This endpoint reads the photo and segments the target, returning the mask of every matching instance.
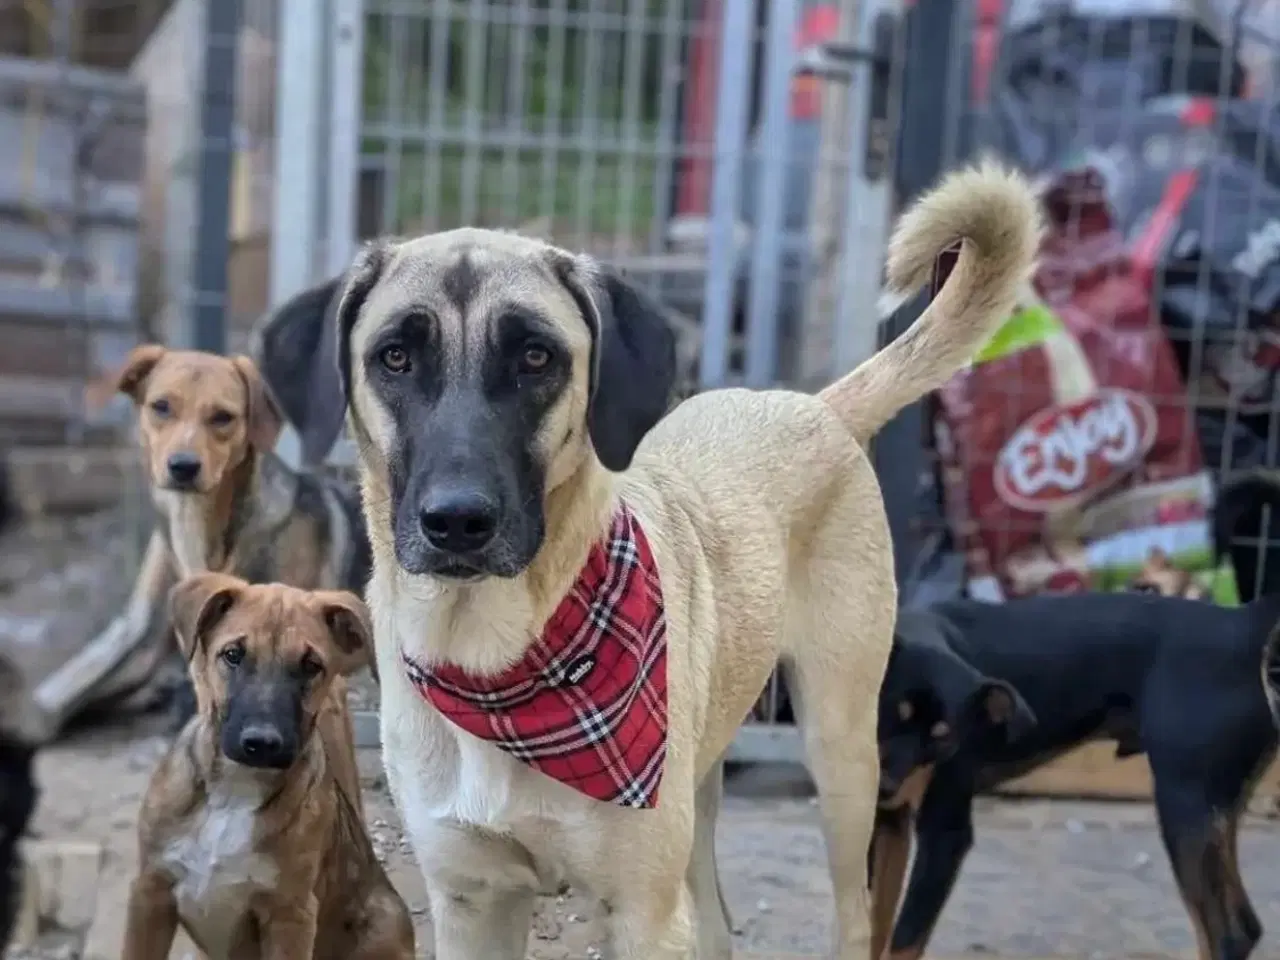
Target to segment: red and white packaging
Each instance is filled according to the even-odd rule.
[[[935,433],[950,524],[967,560],[970,594],[984,598],[1123,587],[1157,549],[1180,565],[1203,566],[1208,560],[1207,514],[1213,498],[1176,361],[1152,308],[1148,284],[1133,270],[1120,233],[1114,229],[1097,178],[1088,172],[1057,181],[1045,196],[1050,226],[1032,289],[1027,290],[1016,314],[969,367],[940,391]]]

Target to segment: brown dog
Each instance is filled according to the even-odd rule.
[[[252,360],[147,344],[134,350],[118,379],[118,388],[138,405],[140,440],[154,500],[162,519],[157,535],[180,577],[212,569],[260,581],[276,580],[305,588],[361,589],[368,572],[368,552],[358,528],[360,515],[352,492],[308,474],[294,473],[272,453],[282,427],[281,415]]]
[[[347,592],[308,592],[281,585],[252,585],[224,574],[208,573],[182,581],[172,592],[171,611],[196,690],[198,708],[153,775],[139,818],[140,873],[131,890],[123,960],[166,960],[179,924],[210,960],[412,960],[415,939],[408,910],[381,868],[363,824],[352,734],[343,678],[368,660],[372,643],[367,608]]]

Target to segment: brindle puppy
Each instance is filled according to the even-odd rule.
[[[306,592],[281,585],[253,586],[235,578],[210,572],[181,582],[172,593],[173,620],[190,665],[199,707],[154,774],[139,817],[140,873],[131,890],[123,960],[166,960],[179,924],[210,960],[411,960],[415,948],[409,912],[382,870],[361,820],[358,779],[344,677],[367,662],[371,643],[368,613],[360,599],[347,592]]]

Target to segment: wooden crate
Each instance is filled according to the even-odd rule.
[[[1098,742],[1085,745],[1067,753],[1055,761],[1022,777],[1003,785],[998,792],[1005,795],[1102,799],[1149,800],[1153,797],[1150,768],[1145,757],[1130,757],[1119,761],[1115,756],[1115,744],[1108,742]],[[1258,785],[1252,807],[1258,812],[1273,812],[1280,794],[1280,761],[1272,764],[1264,773]]]

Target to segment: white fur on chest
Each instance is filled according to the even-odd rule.
[[[577,831],[599,815],[597,802],[543,775],[494,746],[454,726],[427,702],[407,677],[400,650],[412,651],[424,626],[433,623],[429,610],[415,610],[412,601],[403,596],[389,603],[378,603],[379,576],[375,575],[369,591],[375,618],[376,651],[381,682],[381,726],[384,766],[408,833],[420,847],[441,823],[464,823],[509,836],[533,848],[555,849],[554,833]],[[458,632],[481,646],[485,642],[474,633]]]
[[[270,859],[254,851],[253,834],[260,797],[253,791],[231,787],[216,788],[204,806],[193,818],[187,831],[170,842],[163,853],[163,863],[175,879],[174,892],[180,917],[215,960],[229,952],[234,934],[249,909],[251,899],[257,892],[273,890],[278,882],[278,870]]]
[[[187,577],[209,569],[209,546],[206,531],[206,521],[202,511],[201,497],[165,490],[154,492],[156,504],[167,518],[170,547],[181,577]]]

